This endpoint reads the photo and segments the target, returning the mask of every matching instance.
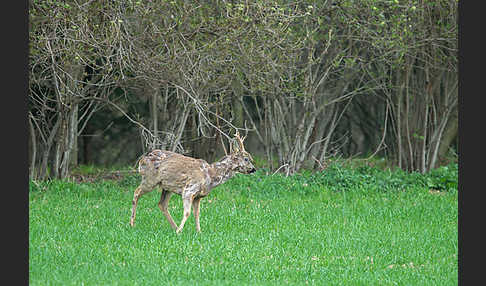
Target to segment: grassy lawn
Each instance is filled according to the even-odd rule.
[[[278,175],[266,176],[261,171],[251,176],[237,176],[214,190],[201,204],[201,233],[196,233],[193,215],[189,218],[182,233],[177,236],[156,206],[161,192],[155,191],[142,197],[138,203],[136,224],[133,229],[128,225],[133,192],[138,182],[138,177],[128,177],[120,181],[102,181],[76,184],[72,182],[58,181],[31,183],[29,194],[29,285],[280,285],[458,285],[458,226],[457,169],[445,180],[441,172],[429,175],[409,174],[371,169],[358,170],[335,167],[323,173],[306,173],[288,177]],[[169,204],[172,215],[178,224],[182,215],[182,204],[179,196],[173,196]]]

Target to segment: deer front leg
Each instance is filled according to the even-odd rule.
[[[136,189],[134,192],[134,196],[132,202],[132,213],[130,219],[130,224],[133,228],[135,221],[137,204],[140,197],[145,194],[152,191],[155,185],[153,184],[147,184],[146,182],[142,181],[142,183]]]
[[[142,194],[142,189],[140,185],[134,192],[134,197],[132,201],[132,211],[130,219],[130,224],[133,228],[134,224],[136,215],[136,210],[137,204],[139,199]]]
[[[172,228],[175,230],[177,229],[177,225],[175,223],[168,210],[168,205],[170,198],[171,197],[173,193],[165,190],[162,190],[162,192],[160,200],[158,204],[158,206],[166,218],[169,222]]]
[[[193,208],[194,215],[195,219],[196,228],[197,232],[200,232],[200,220],[199,222],[200,205],[201,197],[199,197],[194,199],[192,204]]]
[[[192,202],[193,202],[193,196],[191,195],[186,195],[188,196],[183,196],[183,205],[184,209],[183,213],[183,217],[179,226],[176,231],[176,233],[180,233],[182,230],[186,221],[190,215]]]

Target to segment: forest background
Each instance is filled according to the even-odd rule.
[[[390,166],[423,173],[456,159],[458,150],[458,36],[456,0],[267,1],[84,1],[30,0],[29,5],[29,83],[28,106],[29,142],[29,175],[31,179],[64,178],[78,165],[133,166],[141,154],[155,148],[168,149],[213,162],[223,155],[234,132],[247,133],[246,147],[264,167],[290,174],[306,169],[324,169],[332,158],[384,158]]]

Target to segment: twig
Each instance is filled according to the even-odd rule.
[[[386,136],[387,124],[388,114],[389,108],[389,104],[387,101],[385,117],[384,128],[383,135],[381,140],[374,153],[369,156],[369,157],[363,160],[367,161],[365,160],[369,160],[373,157],[381,150],[382,150],[381,146],[384,142],[385,136]],[[385,147],[386,149],[386,146]]]
[[[282,168],[289,165],[290,164],[286,163],[285,164],[279,167],[272,175],[273,176],[274,175]]]

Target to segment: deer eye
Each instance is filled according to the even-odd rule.
[[[248,162],[249,160],[246,156],[244,159],[245,162]]]

